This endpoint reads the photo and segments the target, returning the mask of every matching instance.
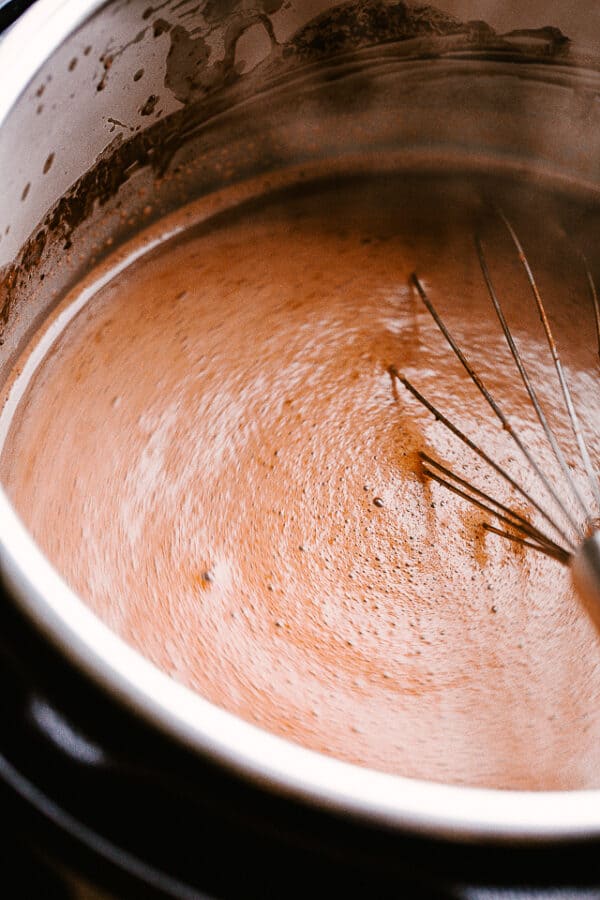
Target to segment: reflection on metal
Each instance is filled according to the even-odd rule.
[[[50,741],[80,764],[93,765],[99,765],[105,762],[105,755],[103,749],[78,730],[53,707],[43,700],[34,697],[30,704],[30,714],[32,719],[38,727]]]

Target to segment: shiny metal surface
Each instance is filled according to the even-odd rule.
[[[599,629],[600,627],[600,534],[595,530],[579,547],[574,557],[572,565],[574,583],[591,617]]]

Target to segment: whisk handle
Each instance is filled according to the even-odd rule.
[[[594,531],[589,537],[585,539],[574,554],[571,565],[573,581],[577,591],[596,627],[600,630],[600,532]]]

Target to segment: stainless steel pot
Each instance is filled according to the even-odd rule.
[[[348,169],[359,166],[464,165],[540,173],[596,194],[600,188],[600,20],[596,4],[560,2],[533,4],[438,0],[438,10],[370,0],[335,5],[327,0],[193,2],[136,0],[39,0],[0,44],[0,318],[3,342],[0,377],[5,378],[20,348],[65,290],[95,262],[147,223],[186,202],[232,183],[298,167],[317,170],[334,159]],[[160,672],[103,625],[70,589],[40,552],[3,494],[0,498],[0,567],[12,601],[43,636],[102,689],[163,734],[274,793],[394,829],[463,840],[539,842],[600,835],[600,790],[532,793],[453,787],[387,775],[333,760],[273,736],[212,705]]]

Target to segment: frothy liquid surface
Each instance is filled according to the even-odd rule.
[[[472,235],[481,226],[492,270],[509,318],[552,412],[560,408],[551,363],[517,258],[500,224],[481,199],[499,188],[461,181],[389,178],[316,185],[241,207],[162,245],[109,282],[74,318],[48,352],[20,402],[0,460],[3,484],[32,533],[67,581],[111,627],[162,669],[215,703],[269,730],[336,757],[403,775],[471,785],[540,789],[600,786],[600,642],[573,594],[568,569],[482,530],[486,515],[420,477],[416,451],[424,448],[506,502],[511,496],[493,473],[462,449],[401,387],[395,396],[387,369],[393,363],[451,418],[483,444],[540,498],[544,495],[458,366],[407,280],[415,269],[452,328],[550,472],[551,463],[509,358],[478,267]],[[544,218],[542,200],[514,191],[503,198],[525,243],[548,305],[582,416],[590,432],[599,407],[593,321],[581,265],[560,228],[553,200]],[[569,447],[563,414],[552,418]]]

